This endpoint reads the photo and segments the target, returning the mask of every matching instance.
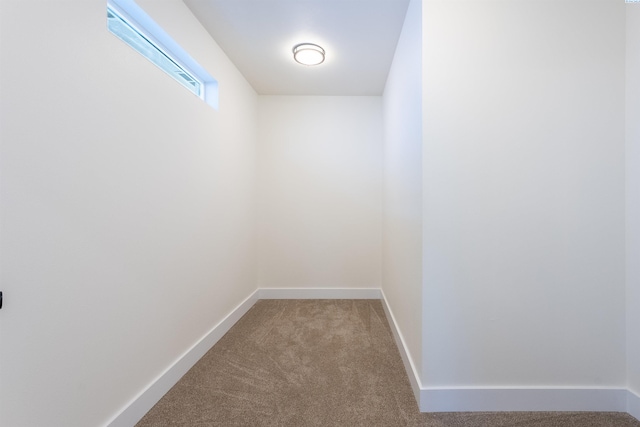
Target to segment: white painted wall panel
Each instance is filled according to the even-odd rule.
[[[423,2],[424,80],[423,214],[425,270],[423,378],[426,386],[620,386],[625,383],[624,190],[624,60],[625,50],[624,3],[606,1],[434,1]]]
[[[260,96],[258,128],[259,136],[258,160],[259,204],[259,287],[298,288],[379,288],[381,255],[381,208],[382,116],[381,97],[322,97]]]
[[[626,8],[626,29],[627,33],[626,56],[626,189],[626,216],[627,234],[626,238],[627,320],[627,373],[629,389],[640,399],[640,4],[628,4]],[[634,414],[639,417],[640,412]],[[640,404],[640,400],[636,404]]]
[[[395,318],[413,364],[418,374],[421,367],[422,341],[422,156],[422,28],[421,0],[411,0],[383,95],[384,128],[384,175],[382,287],[389,306]]]
[[[5,302],[0,314],[0,426],[88,426],[106,423],[255,289],[254,196],[256,94],[180,1],[139,1],[142,7],[220,82],[220,109],[218,113],[106,30],[106,2],[79,0],[56,2],[25,0],[9,0],[0,2],[1,101],[0,272]]]

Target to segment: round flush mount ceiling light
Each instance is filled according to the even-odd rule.
[[[295,61],[303,65],[311,66],[320,64],[324,62],[325,58],[325,52],[323,48],[317,45],[309,43],[303,43],[297,45],[293,47],[293,54]]]

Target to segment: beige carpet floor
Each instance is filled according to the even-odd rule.
[[[640,422],[624,413],[566,413],[542,412],[424,414],[419,411],[380,301],[376,300],[261,300],[165,395],[137,425],[141,427],[152,426],[359,426],[504,427],[510,426],[545,427],[567,426],[584,427],[640,427]]]

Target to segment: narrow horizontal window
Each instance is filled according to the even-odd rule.
[[[193,93],[215,108],[217,108],[217,82],[178,45],[141,9],[131,0],[109,0],[107,6],[107,24],[109,31],[115,35]]]

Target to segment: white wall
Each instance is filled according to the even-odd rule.
[[[421,327],[422,307],[422,76],[421,0],[412,0],[409,5],[403,28],[386,84],[383,99],[384,148],[383,227],[382,289],[403,338],[410,359],[419,376],[421,367],[422,345]]]
[[[623,2],[599,1],[432,1],[423,3],[424,83],[423,212],[425,270],[423,379],[427,387],[487,386],[625,386],[624,196],[624,71],[625,39]]]
[[[381,235],[381,187],[382,117],[380,97],[348,97],[260,96],[258,125],[259,257],[259,287],[282,288],[380,288]]]
[[[50,426],[91,426],[104,424],[255,289],[254,208],[254,185],[257,95],[180,1],[138,2],[220,82],[220,111],[216,112],[107,31],[105,0],[70,0],[61,2],[4,0],[0,4],[1,26],[1,105],[1,281],[6,301],[0,313],[0,425],[13,427]]]
[[[627,41],[626,50],[627,56],[626,81],[627,85],[626,112],[626,157],[627,237],[626,254],[627,288],[627,372],[629,388],[639,397],[634,415],[640,417],[640,110],[640,4],[628,4],[626,12],[626,19]]]

